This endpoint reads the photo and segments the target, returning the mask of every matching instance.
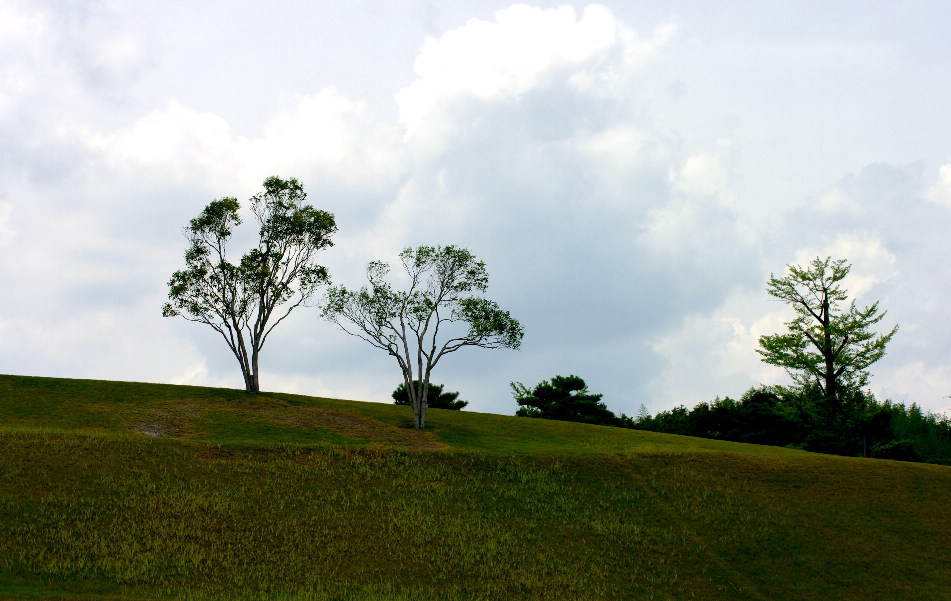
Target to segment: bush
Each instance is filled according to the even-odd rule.
[[[603,395],[590,393],[583,379],[577,376],[554,376],[550,381],[545,380],[535,386],[531,391],[521,383],[515,382],[511,383],[516,402],[520,405],[515,416],[530,417],[604,425],[620,425],[620,420],[600,401]]]
[[[458,400],[459,392],[443,392],[444,385],[430,383],[427,392],[427,407],[444,409],[459,410],[468,405],[468,401]],[[400,383],[391,395],[396,405],[410,405],[409,396],[406,388],[405,383]],[[418,380],[413,381],[414,386],[421,386],[422,382]]]
[[[904,461],[920,462],[921,458],[915,449],[912,440],[894,440],[873,447],[872,454],[873,457],[883,459],[890,459]]]

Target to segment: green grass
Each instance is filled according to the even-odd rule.
[[[431,409],[427,432],[412,431],[410,408],[280,394],[247,395],[241,391],[131,383],[0,376],[0,599],[87,600],[148,599],[323,601],[517,599],[887,600],[951,599],[951,467],[825,456],[797,451],[578,424]]]

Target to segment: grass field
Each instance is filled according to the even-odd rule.
[[[412,431],[409,407],[274,394],[249,396],[241,391],[151,384],[0,376],[0,595],[1,599],[372,600],[554,599],[853,600],[951,599],[951,467],[819,455],[798,451],[579,424],[431,409],[426,432]]]

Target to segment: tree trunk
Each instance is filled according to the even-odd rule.
[[[425,416],[427,405],[427,383],[422,383],[418,389],[416,389],[416,398],[413,405],[414,409],[414,427],[417,429],[425,429]]]
[[[251,362],[248,385],[246,389],[248,393],[256,394],[260,392],[258,362],[258,348],[253,345],[252,350]]]
[[[258,377],[258,348],[252,343],[252,352],[249,358],[243,334],[235,325],[237,331],[236,340],[230,340],[223,334],[240,366],[245,385],[245,389],[247,393],[255,394],[259,392]]]
[[[412,379],[407,380],[404,373],[404,379],[407,390],[414,414],[414,429],[425,429],[425,416],[427,404],[428,382],[420,382],[418,387]]]
[[[426,407],[424,402],[420,401],[414,408],[414,427],[417,429],[425,429],[425,411]]]
[[[822,351],[825,367],[824,379],[825,381],[825,391],[828,403],[830,403],[836,413],[838,412],[837,401],[838,401],[837,380],[835,369],[834,343],[831,336],[830,329],[831,322],[830,305],[828,298],[828,291],[823,291],[823,303],[821,315],[822,319],[821,322],[823,327],[824,347]]]
[[[244,380],[246,392],[250,394],[257,394],[259,391],[258,373],[253,372],[251,368],[242,364],[242,372]]]
[[[256,383],[249,365],[246,359],[235,353],[235,355],[238,360],[245,386],[246,392],[251,393],[255,392],[255,387]]]

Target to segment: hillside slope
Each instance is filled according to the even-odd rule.
[[[951,599],[951,513],[951,467],[815,455],[798,451],[577,424],[430,409],[427,432],[410,430],[411,414],[407,407],[276,394],[249,396],[242,391],[134,383],[0,376],[0,599],[725,599]]]

